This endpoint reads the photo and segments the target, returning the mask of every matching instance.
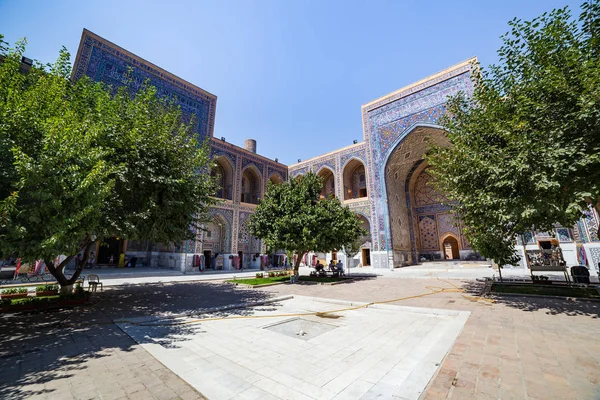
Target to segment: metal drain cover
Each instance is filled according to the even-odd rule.
[[[292,337],[304,340],[309,340],[322,334],[331,331],[339,326],[298,318],[288,320],[263,327],[265,329]]]

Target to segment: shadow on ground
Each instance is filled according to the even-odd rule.
[[[151,284],[113,287],[93,296],[91,305],[72,309],[50,312],[13,314],[0,316],[2,327],[0,331],[0,399],[23,399],[42,394],[51,397],[54,390],[76,375],[83,382],[103,374],[127,367],[122,365],[121,358],[111,360],[112,354],[132,351],[136,343],[115,325],[114,320],[160,317],[171,314],[202,315],[202,309],[269,300],[272,295],[255,289],[245,289],[222,283],[194,283]],[[161,336],[163,340],[174,342],[198,330],[200,326],[161,326]],[[217,312],[220,316],[249,314],[253,311],[244,307]],[[106,358],[103,363],[95,363],[94,372],[87,371],[90,360]],[[273,303],[262,307],[275,307]]]
[[[462,288],[466,293],[475,296],[484,296],[494,299],[497,304],[502,304],[506,306],[524,311],[544,311],[550,315],[562,314],[572,316],[588,316],[592,318],[600,318],[600,302],[595,302],[583,300],[579,300],[575,301],[562,298],[522,296],[518,295],[512,295],[508,296],[497,293],[488,293],[485,283],[476,281],[463,282]]]

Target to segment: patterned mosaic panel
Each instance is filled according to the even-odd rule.
[[[448,199],[442,194],[434,188],[434,179],[429,173],[427,169],[426,169],[421,172],[417,178],[415,185],[415,203],[416,207],[434,204],[436,205],[443,202],[448,202]]]
[[[560,242],[571,242],[571,237],[568,228],[557,228],[556,231],[558,237]]]
[[[435,216],[419,216],[419,227],[421,242],[421,248],[424,250],[439,250],[438,234],[436,228]]]
[[[242,161],[242,170],[243,170],[250,166],[254,166],[260,173],[261,178],[262,180],[264,168],[264,164],[260,163],[257,163],[256,161],[245,158],[243,158]]]
[[[370,222],[370,209],[368,201],[364,201],[366,202],[362,202],[350,203],[349,206],[350,210],[354,212],[363,216]]]
[[[590,260],[592,265],[590,267],[596,270],[597,274],[600,273],[600,265],[599,267],[600,259],[600,248],[589,248],[589,252],[591,256],[592,260]]]
[[[331,158],[327,160],[318,162],[314,164],[313,164],[311,168],[313,172],[317,173],[324,167],[329,169],[335,173],[336,170],[335,165],[335,157],[331,155]]]
[[[157,88],[157,96],[174,100],[182,112],[184,121],[189,121],[193,119],[193,126],[201,141],[211,137],[213,133],[216,107],[216,96],[209,93],[167,72],[88,31],[84,31],[77,58],[74,67],[73,79],[79,79],[85,75],[97,82],[103,82],[109,85],[114,89],[129,84],[134,92],[138,91],[146,81]],[[131,69],[131,74],[129,83],[127,75]]]
[[[210,208],[209,215],[211,218],[216,217],[217,219],[221,219],[225,221],[225,224],[219,228],[224,230],[224,240],[223,247],[222,251],[227,252],[231,252],[232,239],[234,230],[233,227],[233,210],[228,209],[216,208]]]
[[[363,145],[363,147],[358,148],[351,151],[346,151],[340,154],[340,164],[342,168],[353,158],[360,160],[366,166],[367,164],[366,149]]]
[[[526,231],[523,235],[523,239],[526,244],[535,244],[535,239],[532,231]]]
[[[587,229],[587,236],[591,242],[595,242],[600,241],[598,234],[598,219],[597,215],[593,209],[591,209],[584,212],[585,216],[583,219],[585,225]]]
[[[452,233],[459,237],[460,235],[460,230],[456,225],[456,221],[453,214],[449,213],[445,214],[437,214],[438,225],[439,231],[441,235],[448,233]]]
[[[372,205],[373,224],[383,229],[389,218],[386,195],[385,180],[383,173],[384,167],[390,154],[414,127],[420,124],[427,126],[436,126],[439,119],[443,114],[445,101],[448,97],[462,91],[468,95],[472,94],[472,85],[470,79],[471,64],[466,63],[443,72],[428,80],[404,90],[385,97],[378,101],[367,105],[363,107],[363,127],[365,138],[368,148],[368,158],[367,169],[370,174],[368,181],[368,190]],[[374,238],[374,246],[376,250],[385,250],[390,244],[388,235],[385,242],[380,242],[378,238]]]
[[[308,166],[300,168],[294,170],[290,169],[289,174],[291,178],[294,178],[300,175],[304,175],[309,172],[309,168]]]

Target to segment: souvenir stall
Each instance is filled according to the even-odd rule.
[[[532,273],[536,272],[561,272],[564,274],[566,282],[570,282],[566,267],[566,263],[563,256],[558,240],[553,238],[548,240],[537,240],[538,250],[526,250],[526,260],[531,273],[532,281],[535,283],[541,283],[545,282],[550,283],[547,276],[542,275],[539,276]]]

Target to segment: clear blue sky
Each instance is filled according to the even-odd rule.
[[[295,163],[298,158],[307,159],[362,140],[361,105],[473,56],[477,56],[484,66],[495,62],[500,36],[507,31],[507,22],[514,17],[529,19],[553,8],[568,5],[578,14],[580,1],[556,0],[449,1],[445,0],[417,1],[409,0],[270,0],[152,1],[148,0],[44,1],[0,0],[0,32],[10,44],[22,37],[28,38],[27,56],[45,62],[53,62],[63,45],[75,56],[84,27],[208,91],[218,96],[215,135],[241,146],[245,138],[256,138],[259,153],[287,164]]]

